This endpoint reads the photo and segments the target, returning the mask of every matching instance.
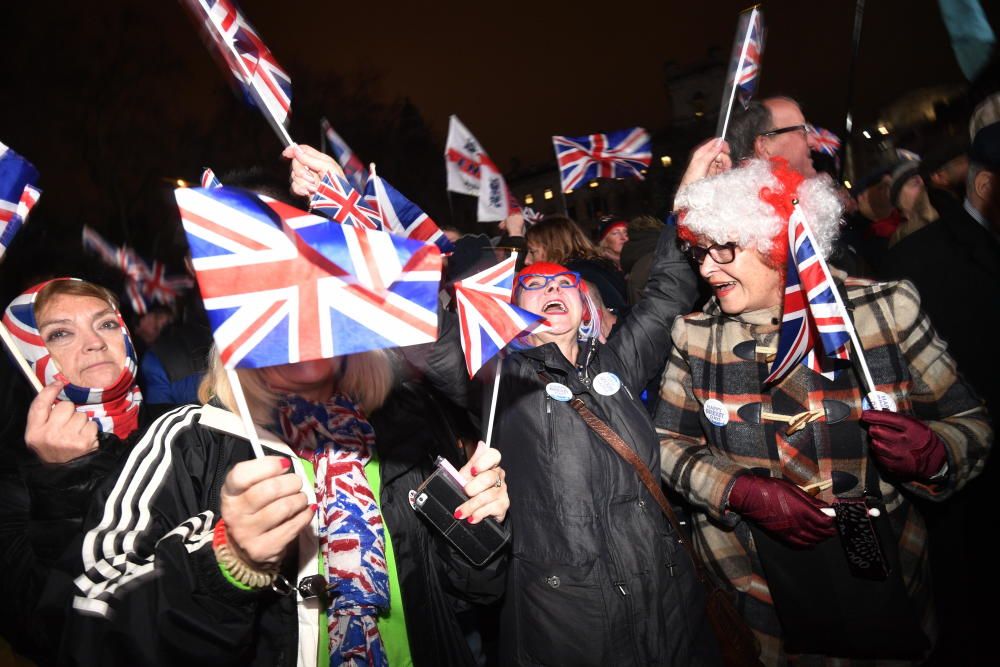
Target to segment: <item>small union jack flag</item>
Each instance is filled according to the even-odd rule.
[[[490,359],[519,334],[544,321],[542,317],[510,303],[517,257],[516,253],[496,265],[454,284],[462,346],[470,378]]]
[[[371,203],[356,190],[340,175],[329,173],[324,175],[310,203],[310,209],[337,223],[375,230],[383,230],[383,220],[377,207],[373,207]]]
[[[382,221],[384,230],[395,235],[435,244],[445,255],[454,252],[454,245],[431,218],[375,172],[374,167],[368,178],[365,199],[369,206],[377,211]]]
[[[205,168],[202,173],[201,180],[201,187],[206,188],[211,188],[222,187],[222,183],[216,176],[213,170],[209,168]]]
[[[327,119],[323,118],[321,122],[321,127],[335,158],[342,168],[345,174],[359,192],[365,192],[369,176],[363,163],[346,142],[336,133]]]
[[[30,211],[38,200],[41,193],[34,185],[38,181],[39,174],[33,165],[0,141],[0,260],[2,258],[13,239],[26,222]]]
[[[203,23],[212,42],[236,79],[241,84],[250,100],[276,125],[285,127],[290,113],[291,97],[291,80],[288,74],[282,69],[258,34],[231,0],[183,0],[197,20]]]
[[[89,226],[84,226],[82,234],[83,247],[94,252],[107,264],[120,270],[125,276],[125,291],[133,311],[140,316],[148,312],[150,303],[173,304],[181,291],[195,286],[193,280],[187,276],[167,276],[165,264],[155,259],[151,266],[133,250],[127,246],[116,247],[108,242]]]
[[[788,223],[789,249],[782,321],[779,333],[778,351],[765,383],[771,383],[783,378],[799,361],[816,372],[829,376],[832,370],[815,351],[817,340],[824,356],[833,359],[848,360],[849,320],[825,261],[817,251],[814,239],[804,216],[796,205]]]
[[[649,134],[641,126],[604,134],[596,134],[578,137],[552,136],[555,149],[563,191],[568,192],[578,187],[581,183],[596,178],[643,177],[642,170],[648,168],[651,160],[651,142]]]
[[[836,157],[841,146],[841,142],[838,136],[832,132],[823,128],[807,124],[807,130],[811,137],[811,143],[814,150],[831,156]]]
[[[761,67],[761,59],[764,48],[764,30],[762,13],[759,9],[753,8],[748,25],[748,34],[745,40],[745,50],[738,65],[738,74],[736,82],[738,97],[745,109],[749,104],[756,91]]]
[[[220,354],[226,367],[261,367],[330,357],[376,349],[433,342],[437,336],[437,307],[442,255],[435,246],[357,227],[336,224],[271,199],[233,188],[175,190],[175,194],[188,241],[199,287]]]

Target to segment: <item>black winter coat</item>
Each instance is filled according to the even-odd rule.
[[[664,230],[646,296],[605,346],[594,341],[582,348],[575,368],[553,343],[512,353],[504,360],[499,392],[494,441],[502,453],[511,502],[508,520],[512,533],[512,550],[500,631],[501,663],[507,665],[671,665],[686,666],[714,662],[715,645],[704,623],[703,592],[694,577],[693,567],[652,497],[646,491],[634,469],[591,431],[569,404],[546,393],[547,382],[559,382],[582,400],[632,446],[656,478],[659,474],[659,442],[636,391],[664,367],[672,319],[689,308],[695,289],[692,270],[677,248],[673,227]],[[460,401],[467,380],[453,318],[446,318],[446,328],[430,356],[428,380]],[[593,378],[603,372],[613,373],[623,382],[620,391],[606,397],[593,389]]]
[[[92,562],[123,560],[118,569],[92,565],[87,573],[92,586],[78,592],[65,643],[66,665],[257,665],[280,666],[297,664],[299,636],[298,598],[280,596],[269,590],[243,591],[229,584],[220,573],[211,545],[212,529],[219,514],[219,491],[230,467],[253,456],[248,440],[198,424],[210,410],[232,421],[236,417],[214,408],[186,406],[166,414],[154,424],[127,462],[119,483],[122,493],[107,487],[89,523],[94,537],[109,537],[107,548],[85,542],[84,555]],[[408,495],[432,470],[434,432],[419,421],[437,416],[412,385],[397,389],[386,406],[381,432],[375,430],[382,480],[380,507],[394,547],[412,658],[416,667],[470,666],[475,663],[454,613],[459,601],[449,593],[460,593],[467,601],[493,601],[502,591],[502,562],[497,561],[481,569],[474,568],[444,544],[409,506]],[[291,583],[297,579],[297,563],[315,561],[316,553],[300,553],[287,555],[282,572]],[[405,439],[387,438],[390,425],[410,420]],[[326,623],[314,602],[301,613]],[[106,529],[108,519],[125,521],[125,530]],[[265,453],[290,455],[290,450],[283,448]]]

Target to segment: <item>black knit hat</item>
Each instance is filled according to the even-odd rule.
[[[906,160],[901,162],[892,170],[889,195],[892,206],[898,206],[897,199],[900,192],[903,186],[911,177],[919,174],[921,162],[913,160]]]
[[[974,138],[970,152],[970,162],[977,164],[990,171],[1000,172],[1000,122],[982,127]]]

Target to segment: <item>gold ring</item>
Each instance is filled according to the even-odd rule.
[[[502,481],[500,473],[498,471],[496,481],[494,485],[494,487],[499,489],[502,485]]]

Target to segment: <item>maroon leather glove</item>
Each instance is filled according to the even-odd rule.
[[[730,492],[728,503],[729,508],[794,547],[809,547],[831,537],[836,533],[835,520],[820,510],[827,505],[806,493],[795,485],[783,479],[764,477],[751,474],[745,474],[737,477]]]
[[[869,425],[868,431],[871,444],[871,451],[877,461],[885,470],[903,481],[926,481],[939,472],[947,461],[946,447],[934,431],[921,421],[910,416],[887,411],[867,410],[862,413],[861,419]]]

